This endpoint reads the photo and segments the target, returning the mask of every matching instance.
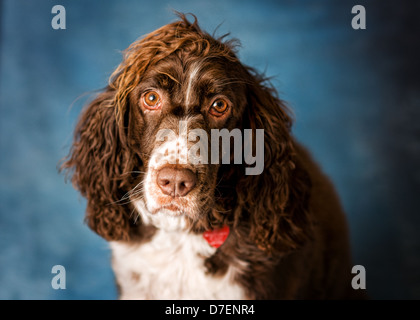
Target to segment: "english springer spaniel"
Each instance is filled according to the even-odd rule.
[[[73,184],[87,200],[86,221],[91,229],[110,242],[112,260],[121,299],[334,299],[357,297],[351,286],[351,263],[346,220],[333,186],[308,153],[291,135],[292,118],[284,102],[279,99],[275,90],[262,75],[239,61],[235,52],[235,42],[213,37],[198,27],[196,19],[192,23],[180,13],[180,20],[164,26],[135,42],[125,51],[123,60],[110,78],[108,86],[84,110],[77,125],[71,152],[61,167],[71,173]]]

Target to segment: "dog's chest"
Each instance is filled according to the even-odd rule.
[[[240,285],[233,282],[237,270],[234,266],[229,266],[228,270],[223,276],[215,276],[207,273],[204,264],[204,260],[215,252],[215,249],[208,245],[201,235],[197,235],[180,232],[169,232],[158,230],[150,242],[139,244],[131,244],[120,242],[111,242],[113,260],[112,264],[120,290],[120,299],[244,299],[244,293]]]

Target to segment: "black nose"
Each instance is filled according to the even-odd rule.
[[[157,178],[157,183],[160,188],[165,195],[169,195],[173,197],[181,197],[185,196],[195,187],[196,183],[196,176],[191,170],[182,168],[165,167],[158,171]]]

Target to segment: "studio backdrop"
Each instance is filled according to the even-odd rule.
[[[243,63],[264,72],[294,113],[293,133],[309,150],[336,187],[349,222],[353,264],[365,267],[367,292],[374,299],[420,298],[420,220],[418,200],[420,189],[420,131],[419,42],[418,3],[410,1],[278,1],[216,0],[212,1],[74,0],[2,0],[0,6],[0,299],[113,299],[117,297],[107,243],[88,228],[84,221],[86,202],[57,169],[60,160],[68,154],[75,125],[81,110],[97,91],[107,85],[109,76],[122,59],[122,51],[141,36],[177,19],[174,10],[195,15],[204,31],[240,39],[239,57]],[[365,24],[359,28],[352,21],[355,16],[351,8],[360,4],[365,10]],[[54,287],[52,280],[60,271],[60,265],[65,269],[65,289]],[[66,15],[57,19],[59,9]]]

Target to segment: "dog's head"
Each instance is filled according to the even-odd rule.
[[[73,170],[73,183],[88,200],[87,220],[91,228],[108,240],[128,240],[142,235],[142,225],[198,232],[228,224],[247,230],[247,236],[262,248],[293,248],[302,243],[306,237],[304,230],[307,223],[305,205],[307,196],[303,171],[296,169],[295,153],[290,133],[291,120],[283,103],[277,98],[274,90],[263,84],[265,80],[253,70],[241,64],[234,51],[234,42],[214,38],[200,29],[196,21],[192,24],[181,14],[181,20],[158,29],[130,46],[125,52],[123,61],[110,78],[108,87],[84,110],[76,129],[74,144],[63,168]]]

